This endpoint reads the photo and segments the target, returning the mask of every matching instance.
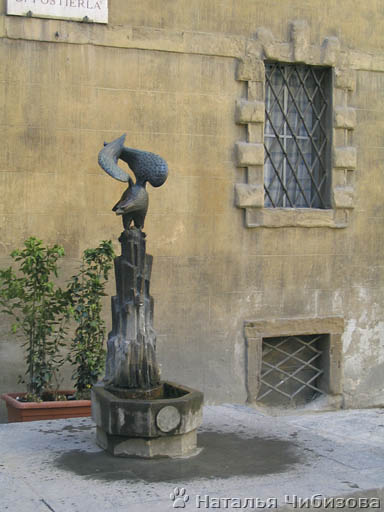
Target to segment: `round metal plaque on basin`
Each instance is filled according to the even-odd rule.
[[[173,406],[164,406],[158,413],[156,417],[156,423],[159,429],[163,432],[169,432],[175,429],[180,424],[181,418],[180,414],[177,408]]]

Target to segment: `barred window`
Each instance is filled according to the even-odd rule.
[[[330,167],[331,129],[331,69],[312,66],[276,63],[265,63],[266,79],[266,99],[264,143],[265,151],[264,174],[265,207],[303,208],[330,208]]]
[[[299,335],[271,338],[263,338],[262,349],[261,385],[257,400],[267,405],[297,405],[307,403],[323,393],[321,379],[324,373],[324,355],[327,344],[327,335]]]

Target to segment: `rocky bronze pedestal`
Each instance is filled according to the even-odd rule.
[[[122,253],[115,261],[115,270],[117,294],[112,299],[112,327],[107,344],[106,376],[103,382],[93,387],[92,394],[92,415],[97,427],[97,443],[112,454],[118,456],[130,456],[153,457],[164,456],[175,457],[192,455],[197,452],[196,431],[202,420],[203,393],[174,383],[160,381],[160,374],[156,360],[156,336],[153,326],[153,300],[149,293],[152,257],[146,254],[145,245],[145,234],[138,228],[125,229],[120,238]]]
[[[112,297],[112,330],[109,335],[107,346],[106,375],[104,380],[107,386],[118,388],[143,389],[149,389],[158,386],[160,382],[160,374],[156,360],[156,336],[153,326],[153,300],[149,292],[152,263],[152,256],[146,254],[146,235],[140,229],[132,228],[123,231],[119,239],[121,244],[122,254],[115,259],[116,296]]]

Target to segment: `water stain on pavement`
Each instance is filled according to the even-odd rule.
[[[76,426],[68,425],[58,429],[40,429],[39,432],[45,434],[57,434],[61,435],[66,432],[72,434],[72,433],[76,433],[84,431],[90,431],[94,430],[94,426],[92,425],[82,425]]]
[[[187,481],[199,478],[229,478],[233,476],[245,476],[262,475],[285,472],[292,469],[292,465],[302,462],[302,455],[298,453],[296,446],[293,442],[269,438],[243,438],[231,433],[204,432],[198,435],[198,446],[204,449],[197,455],[189,458],[180,459],[160,458],[153,459],[129,458],[115,457],[103,451],[94,453],[80,450],[73,450],[59,456],[55,463],[57,467],[94,480],[113,481],[127,480],[132,481],[143,480],[149,482]]]

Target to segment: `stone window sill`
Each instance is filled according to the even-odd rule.
[[[302,227],[313,228],[317,227],[338,228],[343,228],[347,227],[348,223],[349,210],[347,208],[329,209],[288,208],[255,208],[249,207],[245,209],[245,223],[248,228],[259,227],[273,228],[292,227]]]

